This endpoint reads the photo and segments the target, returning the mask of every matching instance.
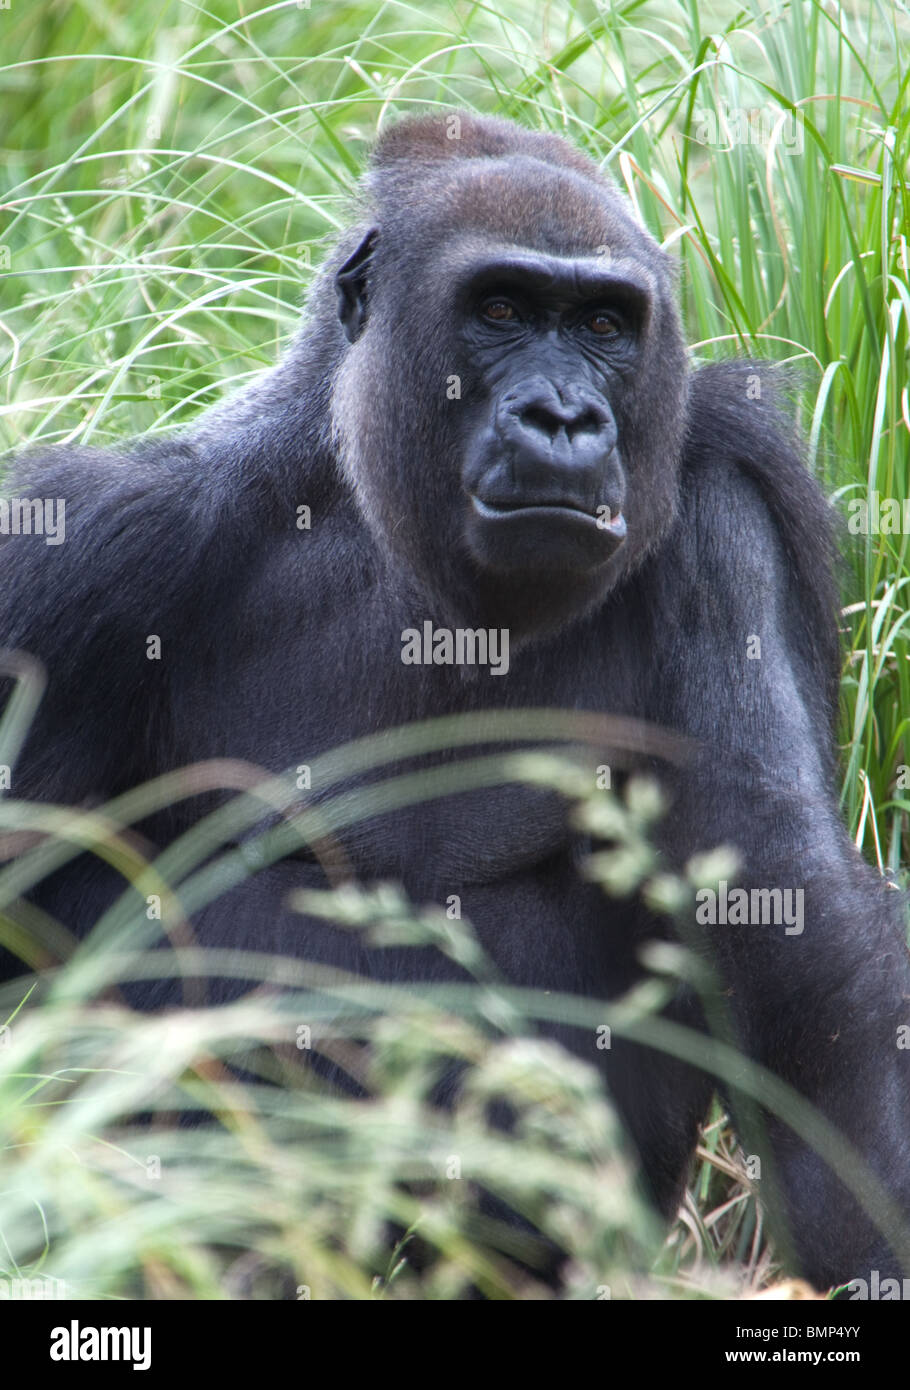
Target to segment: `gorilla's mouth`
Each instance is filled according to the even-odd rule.
[[[618,541],[625,538],[628,529],[625,518],[621,510],[611,511],[610,520],[606,519],[606,506],[597,516],[589,508],[572,499],[545,499],[537,500],[522,498],[506,503],[489,503],[472,493],[471,498],[474,509],[480,517],[490,520],[500,520],[505,518],[547,520],[595,526]]]

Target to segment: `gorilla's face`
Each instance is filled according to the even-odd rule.
[[[338,313],[348,342],[335,383],[334,416],[343,460],[365,518],[385,552],[440,607],[474,622],[509,625],[519,637],[543,633],[595,604],[662,539],[676,512],[686,381],[685,357],[664,255],[632,219],[618,195],[593,169],[589,177],[522,154],[499,160],[453,156],[439,163],[378,170],[376,221],[335,274]]]
[[[579,575],[605,567],[625,540],[628,526],[623,512],[626,490],[622,445],[610,395],[634,374],[648,317],[649,299],[647,283],[609,270],[603,259],[564,259],[539,253],[487,255],[465,275],[457,312],[460,338],[485,387],[479,400],[465,409],[463,488],[470,503],[465,522],[467,547],[481,568],[502,575],[529,572]]]

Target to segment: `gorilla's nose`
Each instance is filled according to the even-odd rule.
[[[616,427],[607,402],[591,389],[572,383],[558,383],[538,377],[506,392],[499,405],[500,429],[515,443],[547,457],[554,463],[577,464],[582,456],[603,458],[616,444]]]
[[[605,432],[608,426],[607,414],[601,406],[592,401],[563,401],[552,391],[545,395],[539,394],[513,411],[524,428],[530,432],[538,431],[551,442],[555,442],[562,431],[571,443],[580,434],[595,434]]]
[[[586,384],[558,383],[538,376],[503,393],[496,413],[499,438],[507,447],[503,478],[511,490],[539,504],[566,502],[589,510],[602,499],[617,440],[617,428],[607,401]]]

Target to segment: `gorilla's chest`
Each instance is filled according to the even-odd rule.
[[[273,613],[266,624],[252,622],[253,595],[236,609],[208,664],[184,663],[180,670],[190,673],[176,691],[174,765],[206,758],[237,759],[266,775],[292,771],[302,805],[325,807],[329,820],[327,842],[341,867],[365,880],[390,879],[406,883],[416,894],[443,898],[466,887],[515,882],[518,875],[538,876],[552,860],[569,867],[578,853],[567,801],[559,794],[509,778],[500,758],[506,738],[514,749],[549,743],[549,722],[531,710],[585,710],[603,714],[638,714],[644,685],[635,679],[634,662],[619,666],[608,658],[620,639],[614,629],[622,617],[608,612],[568,633],[558,648],[512,649],[505,669],[503,642],[487,644],[486,655],[499,658],[499,675],[492,661],[458,664],[458,655],[483,656],[483,644],[435,643],[443,625],[415,617],[418,662],[407,660],[406,616],[380,594],[327,589],[311,596],[304,615]],[[589,754],[591,790],[602,772],[603,754]]]

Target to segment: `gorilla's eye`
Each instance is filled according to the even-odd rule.
[[[596,334],[603,337],[616,336],[620,331],[620,325],[615,316],[605,311],[597,311],[587,318],[586,325]]]
[[[492,298],[481,304],[481,315],[487,320],[498,323],[513,322],[518,321],[518,315],[513,305],[504,299]]]

